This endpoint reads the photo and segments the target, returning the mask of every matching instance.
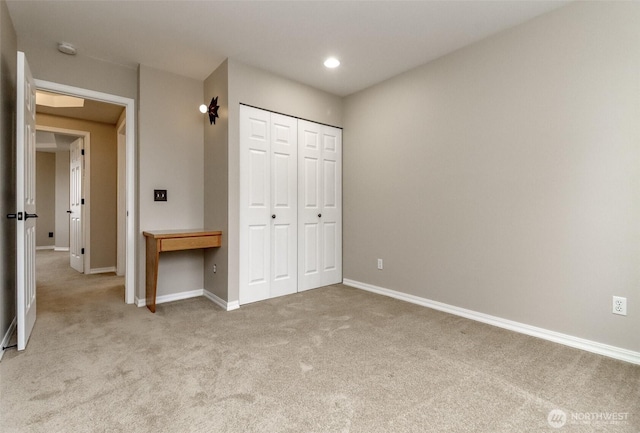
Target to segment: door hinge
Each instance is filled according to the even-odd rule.
[[[81,155],[84,156],[85,154],[85,149],[81,149]]]
[[[81,250],[81,254],[85,254],[85,250],[83,247]]]
[[[85,198],[81,199],[81,205],[84,205],[85,203],[85,199],[83,199]]]

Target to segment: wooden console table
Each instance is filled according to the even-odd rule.
[[[221,247],[221,231],[209,231],[201,229],[196,229],[192,230],[176,230],[146,231],[142,232],[146,239],[146,306],[151,312],[155,313],[159,256],[160,252],[185,250],[217,247]]]

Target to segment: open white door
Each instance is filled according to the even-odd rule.
[[[23,52],[18,52],[17,65],[17,93],[16,158],[17,234],[17,329],[18,335],[17,342],[18,350],[24,350],[36,320],[35,234],[36,203],[35,190],[35,84]]]
[[[70,219],[69,236],[70,234],[70,266],[80,273],[84,273],[83,242],[84,244],[83,232],[82,204],[83,198],[82,190],[83,180],[83,162],[84,158],[83,153],[84,141],[81,137],[70,144],[70,207],[69,211]]]

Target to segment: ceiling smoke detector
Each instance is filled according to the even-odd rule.
[[[65,54],[70,55],[76,55],[77,51],[75,47],[72,44],[64,42],[62,42],[58,44],[58,51]]]

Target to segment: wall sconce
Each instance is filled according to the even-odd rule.
[[[215,119],[219,117],[218,112],[219,108],[218,101],[218,97],[213,97],[209,106],[202,104],[199,108],[201,113],[205,114],[208,113],[210,122],[210,124],[215,124]]]

